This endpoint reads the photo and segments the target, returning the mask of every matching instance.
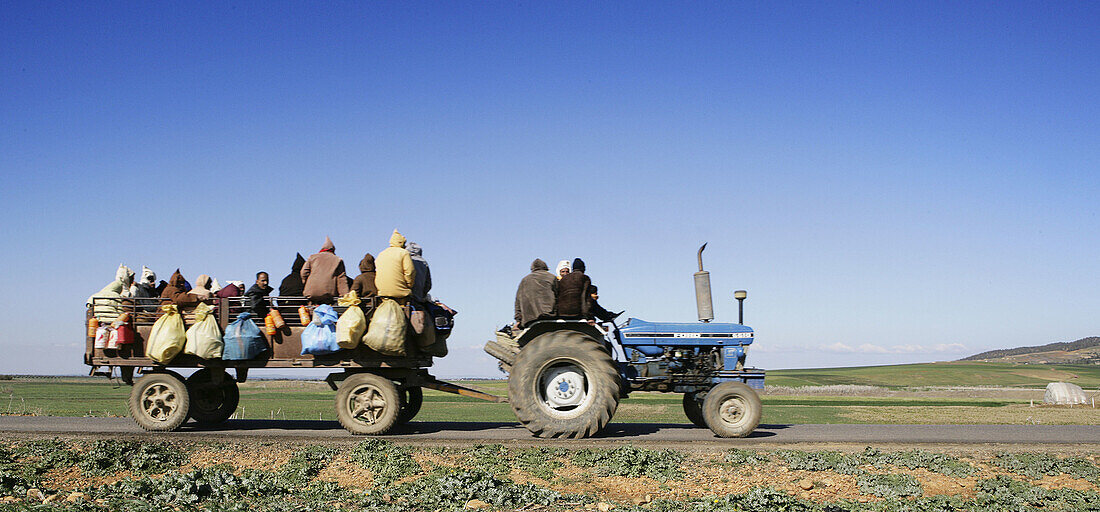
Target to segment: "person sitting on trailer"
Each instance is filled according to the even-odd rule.
[[[319,252],[310,256],[300,271],[300,275],[304,284],[304,296],[308,298],[311,304],[317,305],[326,304],[332,304],[335,298],[348,294],[350,282],[346,275],[344,261],[339,257],[335,255],[335,247],[330,238],[326,237],[324,244]]]
[[[257,318],[261,318],[267,314],[269,309],[265,299],[273,289],[268,285],[269,277],[266,272],[261,271],[256,274],[256,280],[255,284],[251,286],[245,294],[249,309]]]
[[[304,295],[304,282],[300,273],[306,261],[300,253],[296,253],[296,257],[292,265],[292,272],[282,280],[279,289],[279,297],[300,297]]]

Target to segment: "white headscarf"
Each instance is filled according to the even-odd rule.
[[[571,262],[568,260],[561,260],[557,265],[555,272],[555,277],[560,280],[562,276],[561,273],[562,269],[571,269]]]

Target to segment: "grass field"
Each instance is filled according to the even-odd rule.
[[[1031,401],[1042,398],[1042,388],[1051,380],[1066,380],[1094,389],[1100,385],[1100,368],[1073,366],[1018,365],[968,362],[828,369],[770,371],[767,380],[769,386],[790,386],[781,394],[764,394],[763,424],[814,423],[927,423],[950,424],[985,423],[1016,424],[1100,424],[1100,410],[1089,407],[1031,407]],[[0,414],[24,414],[66,416],[127,416],[126,401],[131,388],[102,378],[19,378],[0,382]],[[324,382],[253,380],[241,385],[241,403],[235,417],[253,419],[334,419],[333,393]],[[510,405],[492,403],[426,389],[425,402],[417,421],[458,421],[515,422]],[[679,394],[636,392],[622,402],[614,418],[615,422],[686,423]],[[892,396],[829,396],[810,391],[830,388],[798,388],[802,386],[850,385],[873,386]],[[969,386],[1029,386],[1030,391],[1011,390],[958,391],[951,393],[925,391],[924,387]],[[497,395],[507,395],[507,383],[501,380],[464,381],[463,384]]]

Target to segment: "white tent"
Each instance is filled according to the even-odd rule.
[[[1068,405],[1083,404],[1087,403],[1087,398],[1082,388],[1074,384],[1063,382],[1053,382],[1048,384],[1044,397],[1044,402],[1048,404]]]

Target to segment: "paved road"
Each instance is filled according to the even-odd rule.
[[[585,442],[598,444],[623,442],[670,445],[705,444],[739,445],[750,444],[835,443],[972,444],[1001,443],[1020,444],[1100,444],[1100,426],[1078,425],[877,425],[851,424],[762,425],[747,439],[718,439],[708,430],[681,424],[653,424],[613,423],[603,434]],[[216,428],[199,428],[192,422],[172,434],[146,434],[128,418],[33,417],[0,416],[0,432],[31,434],[58,434],[102,437],[155,436],[191,439],[217,438],[222,440],[258,438],[292,440],[315,440],[355,439],[335,421],[279,420],[231,420]],[[402,427],[386,437],[393,440],[435,442],[526,442],[535,441],[527,430],[513,423],[461,422],[414,422]]]

